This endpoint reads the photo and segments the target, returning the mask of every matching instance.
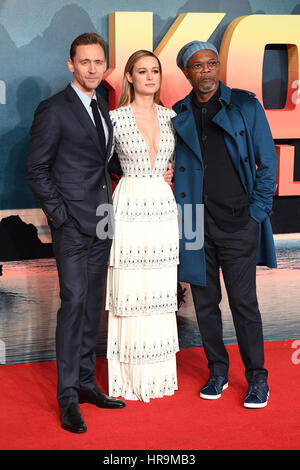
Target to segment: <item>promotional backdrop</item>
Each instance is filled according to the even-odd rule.
[[[253,91],[266,110],[276,147],[279,163],[272,221],[278,258],[278,269],[257,268],[258,295],[264,323],[265,341],[300,338],[299,302],[300,260],[300,94],[298,90],[300,82],[300,4],[295,0],[239,0],[216,1],[190,0],[145,1],[141,0],[91,0],[87,2],[83,0],[0,0],[0,277],[0,363],[6,364],[51,360],[55,359],[55,336],[56,314],[59,303],[58,281],[49,231],[45,218],[25,180],[25,168],[29,139],[29,131],[35,109],[40,101],[63,89],[73,79],[67,68],[70,44],[75,37],[84,32],[98,32],[107,42],[108,68],[99,91],[108,101],[111,109],[117,106],[124,66],[131,53],[141,48],[152,50],[159,56],[163,66],[162,104],[170,107],[189,92],[190,86],[176,65],[176,54],[183,45],[193,39],[212,41],[220,51],[221,80],[229,86]],[[188,285],[182,285],[186,295],[177,315],[181,348],[202,346]],[[226,343],[235,343],[236,339],[227,300],[225,295],[221,304],[224,320],[224,337]],[[97,354],[106,355],[106,313],[103,311]]]

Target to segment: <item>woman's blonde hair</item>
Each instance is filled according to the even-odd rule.
[[[155,54],[149,51],[145,50],[138,50],[131,55],[128,60],[125,67],[124,71],[122,87],[119,103],[118,107],[127,106],[133,101],[134,97],[134,89],[133,84],[130,83],[127,78],[127,73],[132,74],[135,63],[142,57],[149,56],[153,57],[157,60],[161,78],[162,76],[162,71],[161,64],[158,58]],[[154,95],[154,102],[159,104],[160,100],[160,87]]]

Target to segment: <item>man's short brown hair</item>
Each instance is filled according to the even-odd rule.
[[[72,61],[76,53],[76,50],[77,46],[82,45],[99,44],[102,48],[104,52],[105,57],[106,59],[106,47],[105,42],[101,36],[96,33],[84,33],[75,38],[71,45],[70,50],[70,57]]]

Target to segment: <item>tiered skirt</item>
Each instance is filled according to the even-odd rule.
[[[177,302],[178,227],[177,208],[171,189],[162,177],[122,177],[113,195],[115,218],[115,235],[112,246],[108,271],[106,303],[106,308],[109,312],[108,323],[108,347],[107,351],[109,378],[109,394],[116,397],[120,396],[126,399],[148,401],[152,398],[172,395],[177,388],[176,353],[179,349],[176,318]]]

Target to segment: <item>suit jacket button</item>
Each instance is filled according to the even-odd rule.
[[[244,161],[247,162],[249,161],[249,158],[247,157],[245,157]]]
[[[185,167],[184,166],[180,166],[182,167],[179,167],[179,171],[184,172],[185,171]]]
[[[106,189],[107,187],[108,186],[104,184],[102,187],[102,189]]]
[[[180,195],[183,199],[186,195],[186,193],[182,192],[181,194],[180,192]]]
[[[244,130],[241,130],[240,133],[241,136],[245,135],[244,134]]]

